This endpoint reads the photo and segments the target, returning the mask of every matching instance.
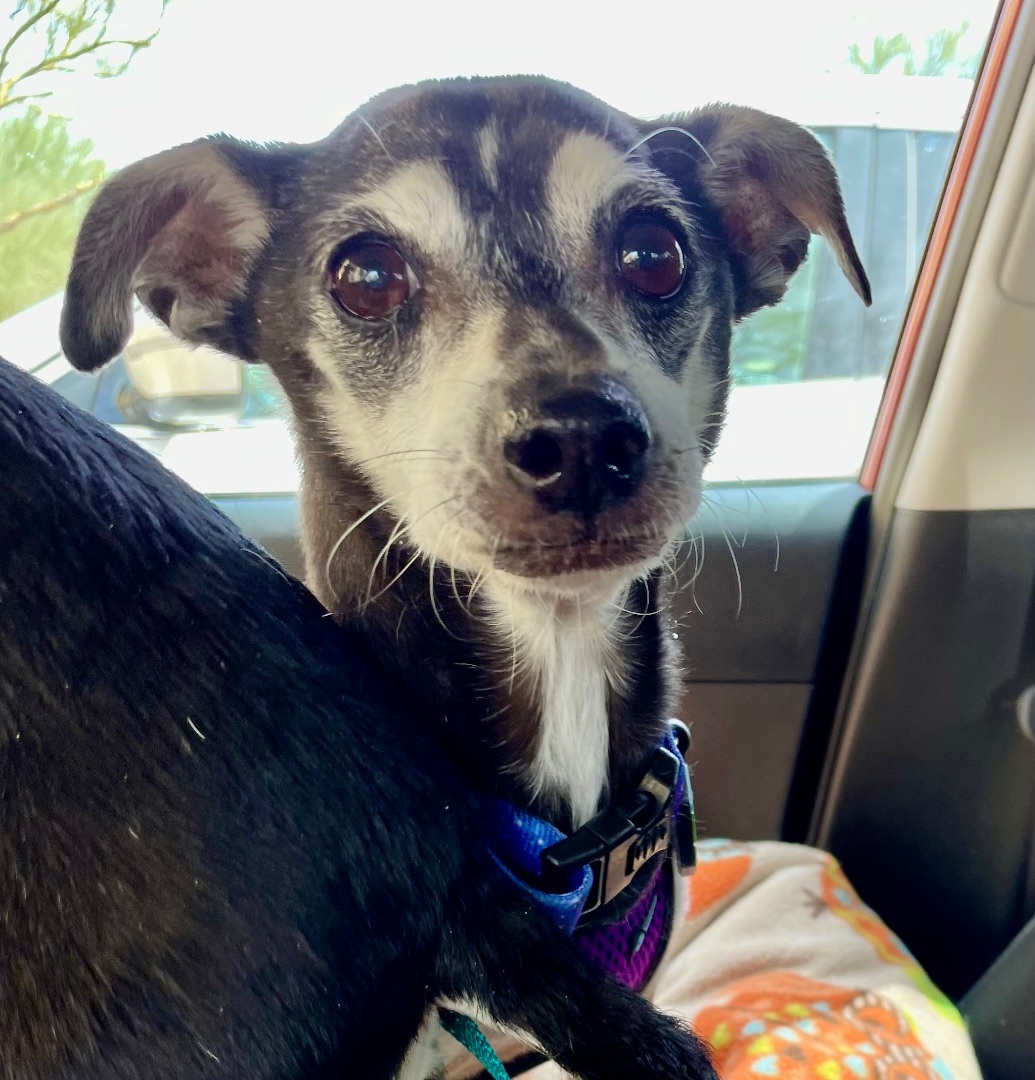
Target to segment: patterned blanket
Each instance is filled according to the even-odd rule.
[[[680,905],[664,960],[645,992],[663,1009],[687,1018],[714,1050],[718,1073],[725,1080],[980,1080],[980,1071],[961,1017],[951,1002],[937,989],[900,940],[860,900],[834,858],[818,849],[772,842],[740,844],[710,839],[699,844],[699,866],[689,883],[677,880]],[[450,1064],[446,1080],[467,1080],[481,1069],[466,1052],[459,1052]],[[528,1049],[505,1037],[488,1033],[503,1061],[514,1061]],[[550,1063],[523,1073],[523,1080],[561,1080],[564,1074]]]

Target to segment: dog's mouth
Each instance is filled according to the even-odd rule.
[[[517,543],[498,545],[492,559],[495,568],[510,574],[525,578],[553,578],[592,571],[615,570],[657,559],[663,543],[656,535],[639,534],[619,536],[599,536],[574,539],[566,543]]]

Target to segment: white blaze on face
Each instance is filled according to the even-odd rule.
[[[433,160],[419,160],[400,167],[382,183],[348,200],[339,212],[346,220],[348,215],[364,211],[385,221],[393,235],[410,242],[430,257],[450,265],[463,253],[470,250],[473,240],[471,223],[464,214],[455,186],[440,164]]]
[[[480,451],[479,429],[485,415],[484,394],[498,374],[498,342],[503,322],[503,312],[488,308],[475,317],[460,339],[438,333],[434,325],[422,327],[413,345],[420,355],[413,378],[389,389],[390,398],[375,416],[350,390],[346,367],[319,336],[310,341],[309,354],[331,384],[322,404],[335,441],[349,461],[356,462],[381,498],[390,500],[391,512],[407,523],[407,539],[426,556],[472,574],[487,569],[487,541],[464,528],[464,495],[470,493],[471,477],[489,468]]]
[[[489,470],[480,436],[485,417],[485,400],[494,381],[499,378],[499,340],[503,323],[503,311],[487,308],[474,316],[463,334],[444,343],[434,324],[423,327],[418,341],[422,354],[419,376],[398,393],[378,424],[388,454],[377,463],[379,484],[385,489],[400,490],[398,506],[410,524],[409,537],[426,555],[474,574],[486,568],[487,541],[484,535],[474,536],[462,526],[469,517],[463,500],[469,495],[472,478]],[[403,447],[415,449],[411,462],[395,451]]]
[[[546,186],[551,228],[555,234],[579,249],[592,242],[594,221],[600,209],[612,200],[619,190],[637,179],[637,168],[606,140],[587,132],[576,132],[567,136],[558,148],[550,165]]]

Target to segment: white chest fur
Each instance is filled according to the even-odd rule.
[[[576,828],[593,816],[607,787],[609,764],[608,692],[618,679],[612,635],[617,610],[611,602],[586,602],[497,589],[486,589],[499,626],[511,648],[514,669],[533,688],[540,714],[537,745],[525,778],[531,794],[567,804]]]

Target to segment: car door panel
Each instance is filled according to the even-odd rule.
[[[1035,749],[1019,723],[1018,708],[1035,677],[1035,305],[1004,283],[1022,209],[1035,189],[1035,4],[1006,3],[972,113],[985,121],[964,133],[959,159],[970,170],[951,177],[957,218],[935,228],[939,239],[928,291],[916,306],[918,323],[902,355],[912,363],[898,380],[904,396],[889,437],[878,432],[865,474],[876,480],[870,567],[857,637],[844,685],[826,778],[810,838],[838,855],[859,892],[906,941],[939,986],[958,997],[985,971],[1035,912]],[[1035,1001],[1027,1001],[1028,1024],[1035,1025]]]
[[[685,689],[681,715],[692,725],[695,790],[702,834],[733,836],[742,839],[776,839],[785,835],[788,809],[801,799],[810,815],[836,700],[826,699],[826,717],[813,714],[813,689],[832,659],[824,653],[824,631],[832,610],[831,597],[841,595],[838,583],[864,554],[851,540],[865,521],[869,496],[854,482],[728,486],[711,489],[691,529],[692,545],[679,556],[671,613],[685,655]],[[799,766],[806,732],[813,767],[810,779]]]
[[[859,891],[906,940],[935,980],[951,994],[965,991],[1018,931],[1033,902],[1026,879],[1035,820],[1035,748],[1023,736],[1015,714],[1018,694],[1035,682],[1035,511],[923,512],[898,510],[864,630],[865,640],[839,736],[840,748],[815,838],[839,857]]]

